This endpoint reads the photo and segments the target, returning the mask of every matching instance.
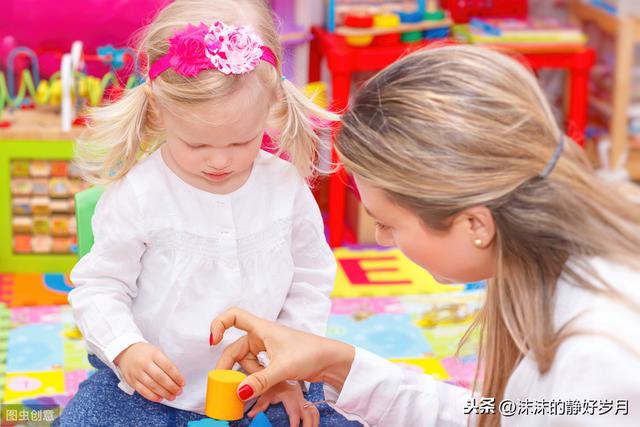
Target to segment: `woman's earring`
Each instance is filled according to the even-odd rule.
[[[481,248],[483,244],[482,240],[481,239],[477,239],[474,241],[474,245],[479,248]]]

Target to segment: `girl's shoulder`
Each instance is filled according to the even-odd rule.
[[[289,186],[297,188],[306,184],[304,179],[302,178],[293,164],[287,160],[261,149],[253,167],[259,168],[256,172],[261,176],[259,180],[263,185],[276,186]]]

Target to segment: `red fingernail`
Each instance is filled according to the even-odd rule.
[[[210,346],[213,346],[213,335],[211,331],[210,333],[209,342]]]
[[[241,400],[246,400],[250,398],[254,393],[253,389],[247,384],[244,384],[238,391],[238,395]]]

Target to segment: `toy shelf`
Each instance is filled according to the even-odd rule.
[[[435,21],[424,21],[419,23],[401,24],[399,26],[391,28],[358,28],[343,26],[336,27],[335,33],[342,36],[374,36],[392,34],[421,31],[446,27],[450,27],[453,23],[452,19],[446,18],[446,19]]]
[[[74,142],[82,128],[73,128],[71,132],[61,132],[60,127],[60,116],[53,111],[31,110],[17,110],[4,116],[12,123],[9,128],[0,128],[0,272],[24,273],[53,272],[68,272],[78,260],[75,254],[75,217],[73,207],[73,194],[88,186],[72,171],[71,162],[74,150]]]

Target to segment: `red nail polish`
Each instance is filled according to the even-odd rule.
[[[238,395],[241,400],[246,400],[250,398],[254,393],[253,389],[247,384],[244,384],[238,391]]]
[[[210,346],[214,345],[213,344],[213,337],[212,332],[210,332],[209,343]]]

